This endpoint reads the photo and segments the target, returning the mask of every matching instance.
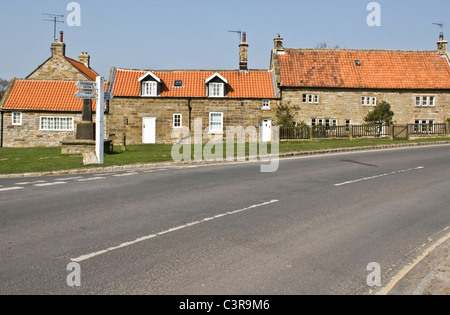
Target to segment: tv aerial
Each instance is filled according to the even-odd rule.
[[[57,38],[57,24],[60,23],[65,24],[63,23],[65,22],[60,20],[64,18],[64,15],[50,14],[44,13],[41,15],[45,15],[49,17],[49,19],[44,19],[44,21],[54,22],[54,39],[56,42]]]
[[[438,22],[436,23],[432,23],[432,24],[440,27],[441,31],[441,33],[439,34],[443,35],[443,28],[445,24],[444,22]]]
[[[242,37],[243,31],[239,30],[234,31],[232,30],[228,31],[230,33],[237,33],[239,36],[239,41],[242,41]]]

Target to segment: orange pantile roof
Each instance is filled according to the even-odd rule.
[[[75,93],[80,90],[76,88],[76,81],[45,81],[23,80],[15,80],[12,88],[2,108],[6,110],[24,110],[47,111],[57,111],[82,112],[83,100],[76,98]],[[93,110],[95,110],[95,100],[93,100]]]
[[[84,64],[71,58],[65,57],[70,63],[71,63],[81,72],[88,78],[93,81],[95,81],[98,75],[95,71],[88,67]]]
[[[119,97],[134,97],[140,95],[140,85],[139,78],[150,72],[161,79],[162,83],[160,97],[188,97],[199,98],[206,97],[206,85],[205,80],[217,73],[224,77],[228,82],[226,98],[276,98],[273,81],[272,72],[267,70],[251,70],[247,73],[241,73],[238,71],[202,71],[198,70],[186,71],[152,71],[117,69],[115,74],[115,78],[113,83],[113,95]],[[174,87],[176,80],[182,80],[182,87]]]
[[[286,49],[285,55],[278,55],[280,65],[281,85],[285,87],[319,87],[342,88],[389,89],[450,89],[450,67],[447,58],[440,56],[438,52],[400,51],[354,50],[336,50]],[[361,62],[360,66],[355,65],[357,60]]]

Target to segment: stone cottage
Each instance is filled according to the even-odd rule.
[[[394,122],[400,124],[425,124],[442,123],[450,117],[450,69],[448,45],[442,33],[437,44],[438,49],[433,51],[350,50],[338,49],[297,49],[285,48],[281,36],[275,37],[271,60],[271,68],[275,74],[278,90],[281,96],[282,103],[291,106],[297,123],[303,122],[309,125],[320,125],[324,126],[362,124],[366,115],[382,100],[390,103],[395,114]]]
[[[46,147],[59,146],[62,140],[75,138],[76,124],[81,121],[81,116],[83,101],[76,98],[75,94],[78,90],[75,85],[77,81],[94,81],[98,75],[90,66],[90,56],[84,52],[80,54],[78,61],[65,56],[66,46],[63,40],[62,32],[59,41],[53,42],[51,46],[52,56],[24,79],[12,79],[3,99],[0,104],[1,119],[0,130],[0,147]]]
[[[107,133],[115,139],[116,144],[120,144],[125,134],[127,144],[172,143],[180,139],[183,134],[173,138],[173,132],[185,127],[189,130],[193,129],[195,119],[202,118],[202,128],[207,134],[206,138],[225,139],[227,127],[256,127],[265,136],[265,140],[270,140],[272,122],[275,116],[278,100],[273,72],[269,70],[249,70],[247,57],[248,45],[245,34],[240,47],[239,70],[213,71],[194,70],[177,71],[136,70],[112,68],[110,79],[110,90],[115,97],[109,104],[109,111],[106,118],[107,122]]]

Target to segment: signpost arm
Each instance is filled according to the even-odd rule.
[[[96,153],[99,164],[104,164],[104,110],[105,106],[104,91],[104,78],[99,76],[96,80],[97,86],[96,114]]]

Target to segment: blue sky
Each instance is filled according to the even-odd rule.
[[[66,55],[76,59],[80,52],[87,51],[91,56],[91,65],[99,74],[108,78],[111,66],[139,69],[197,69],[218,70],[238,68],[238,35],[228,30],[241,30],[247,33],[249,45],[249,69],[268,69],[274,37],[279,33],[284,38],[285,48],[312,48],[322,42],[350,49],[435,50],[440,29],[432,22],[448,22],[444,29],[446,39],[450,38],[449,22],[450,0],[378,0],[381,7],[381,27],[368,27],[366,20],[368,15],[367,6],[372,0],[202,0],[132,0],[128,1],[78,0],[81,7],[81,27],[70,27],[67,23],[58,25],[58,31],[64,31],[67,48]],[[70,0],[18,0],[12,1],[0,0],[0,24],[2,36],[0,54],[0,78],[9,79],[13,77],[23,78],[29,74],[50,56],[50,46],[53,39],[53,23],[43,21],[43,13],[52,13],[65,15],[64,21],[70,13],[66,8]]]

